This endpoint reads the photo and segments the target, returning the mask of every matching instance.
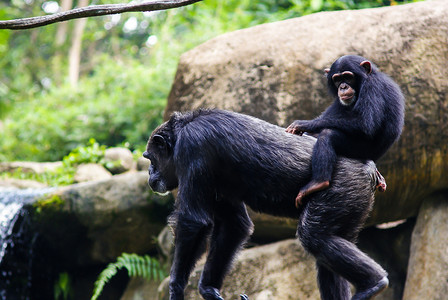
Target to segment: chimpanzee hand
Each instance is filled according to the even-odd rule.
[[[306,125],[308,121],[302,120],[296,120],[286,128],[286,132],[294,134],[301,135],[306,131],[305,128]]]

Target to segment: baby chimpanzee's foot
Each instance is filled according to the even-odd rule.
[[[379,192],[385,192],[387,188],[387,185],[385,179],[380,172],[376,169],[376,177],[377,181],[376,190],[377,188]]]
[[[323,190],[329,187],[330,183],[329,181],[318,182],[312,181],[311,182],[301,189],[296,198],[295,203],[296,208],[299,208],[300,205],[302,205],[302,201],[304,197],[309,195],[309,194]]]
[[[305,193],[301,192],[303,191],[300,191],[295,200],[295,204],[296,208],[299,208],[300,205],[302,205],[302,200],[305,196]]]
[[[362,291],[357,292],[352,298],[351,300],[367,300],[371,299],[380,293],[385,289],[388,287],[389,281],[387,277],[383,277],[375,286],[369,288]]]

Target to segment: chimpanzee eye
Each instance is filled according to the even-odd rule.
[[[333,83],[334,83],[337,88],[342,81],[342,75],[340,74],[334,74],[332,77]]]
[[[348,85],[353,86],[354,86],[355,82],[355,76],[352,72],[348,71],[344,71],[342,74],[343,78],[343,81],[347,83]]]
[[[354,79],[354,74],[352,72],[348,71],[344,71],[342,74],[342,75],[344,79],[345,80],[349,81],[353,79]]]

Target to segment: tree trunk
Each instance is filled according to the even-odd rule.
[[[78,82],[79,76],[80,63],[82,43],[83,32],[87,21],[86,17],[82,19],[75,20],[75,25],[73,33],[72,44],[69,54],[69,78],[70,84],[74,87],[76,87]],[[81,0],[77,3],[79,7],[83,7],[88,6],[89,0]]]
[[[67,22],[63,22],[59,24],[58,23],[58,27],[56,35],[55,42],[56,46],[61,46],[65,42],[67,34],[68,24]],[[73,0],[61,0],[61,10],[63,11],[67,11],[72,8],[73,2]]]

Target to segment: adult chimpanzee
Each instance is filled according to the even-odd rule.
[[[300,135],[304,132],[313,133],[319,133],[317,142],[313,150],[312,161],[312,180],[300,190],[296,198],[296,207],[300,205],[303,197],[317,191],[328,188],[336,161],[338,156],[375,161],[382,156],[397,139],[400,135],[404,124],[404,98],[397,84],[385,74],[380,72],[375,65],[363,57],[351,55],[339,57],[332,65],[331,68],[326,70],[329,92],[336,100],[320,116],[313,120],[295,120],[285,131]]]
[[[175,253],[170,275],[170,300],[184,299],[184,291],[191,271],[200,255],[204,252],[207,239],[209,239],[209,251],[199,284],[199,291],[203,298],[209,300],[223,300],[219,291],[233,258],[252,232],[253,225],[247,213],[245,203],[255,211],[299,219],[297,233],[303,245],[317,260],[318,280],[322,299],[350,299],[349,281],[355,286],[357,292],[352,299],[368,299],[388,286],[387,274],[380,266],[356,247],[354,243],[360,229],[371,209],[377,177],[375,163],[342,158],[337,161],[331,187],[321,192],[310,195],[308,203],[296,209],[291,200],[308,181],[311,175],[310,164],[315,137],[289,134],[282,128],[249,116],[220,110],[200,110],[183,114],[176,113],[165,123],[156,129],[150,137],[144,157],[151,160],[149,184],[155,192],[163,193],[178,187],[176,206],[170,219],[175,225]]]

